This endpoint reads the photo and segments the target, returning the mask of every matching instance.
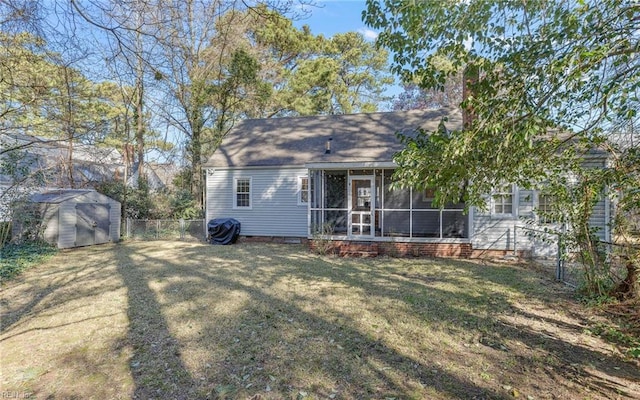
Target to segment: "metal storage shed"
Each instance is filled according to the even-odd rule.
[[[42,238],[47,242],[55,245],[59,248],[70,248],[118,241],[120,234],[121,206],[119,202],[94,190],[83,190],[65,189],[40,193],[33,195],[29,198],[28,209],[35,211],[41,220]],[[14,220],[14,235],[20,235],[21,231],[26,228],[26,221],[20,221],[20,214]]]

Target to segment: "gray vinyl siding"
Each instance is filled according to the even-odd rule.
[[[611,240],[607,237],[605,226],[610,221],[606,221],[605,202],[603,197],[595,206],[592,214],[589,220],[590,226],[597,228],[596,236],[601,240],[606,241]]]
[[[514,250],[514,237],[515,235],[517,239],[517,233],[514,235],[514,227],[519,223],[517,216],[492,216],[489,211],[481,211],[474,208],[472,227],[471,243],[474,249],[485,249],[510,250]]]
[[[608,233],[607,225],[611,223],[612,218],[611,207],[611,202],[604,199],[609,194],[603,194],[598,202],[595,206],[589,221],[590,226],[598,228],[596,234],[600,240],[607,241],[611,240],[610,236]],[[607,159],[600,155],[590,155],[583,163],[584,166],[590,168],[607,168]],[[609,206],[609,210],[605,210],[607,206]]]
[[[473,235],[471,241],[474,249],[501,250],[508,250],[529,251],[534,257],[554,257],[557,251],[556,238],[554,235],[548,235],[537,232],[535,236],[525,228],[524,222],[517,218],[496,218],[486,214],[474,214],[473,227]]]
[[[59,207],[56,205],[51,205],[47,204],[40,207],[40,212],[42,216],[44,222],[43,227],[43,238],[47,241],[51,243],[57,243],[59,227],[58,223],[58,219]]]
[[[76,202],[74,201],[67,201],[60,204],[59,209],[59,219],[58,223],[59,227],[58,248],[70,248],[76,246],[76,226],[77,220],[75,208]]]
[[[548,258],[554,258],[557,254],[557,236],[540,232],[535,232],[525,229],[528,227],[525,221],[535,218],[534,211],[538,204],[538,200],[539,193],[532,190],[526,190],[520,189],[518,192],[519,201],[518,208],[518,220],[514,221],[512,229],[512,234],[515,238],[513,241],[517,250],[522,250],[529,251],[532,256],[537,258],[541,257]],[[544,230],[544,226],[531,226],[535,229]]]
[[[112,242],[118,242],[120,238],[121,218],[121,204],[116,201],[109,202],[110,208],[110,213],[109,217],[110,223],[110,228],[109,237]]]
[[[532,233],[524,221],[534,217],[533,213],[536,206],[534,199],[538,196],[534,191],[526,190],[518,190],[514,202],[517,202],[517,215],[501,216],[492,215],[490,210],[484,212],[474,208],[473,215],[471,243],[475,249],[514,250],[527,250],[535,257],[555,257],[557,251],[556,236],[551,234],[544,234],[540,232]],[[607,223],[605,209],[607,203],[604,197],[597,203],[589,222],[592,227],[597,228],[597,235],[602,240],[608,240],[605,227]],[[530,228],[543,230],[545,226],[534,226]]]
[[[298,177],[307,175],[307,168],[273,168],[271,169],[221,169],[209,170],[207,174],[206,213],[207,221],[216,218],[236,218],[241,224],[241,236],[247,236],[307,237],[307,205],[298,205]],[[233,207],[234,197],[234,178],[251,178],[251,209],[237,209]]]

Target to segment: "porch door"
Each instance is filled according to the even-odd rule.
[[[361,237],[370,237],[374,235],[374,216],[373,212],[374,206],[374,196],[373,177],[365,176],[351,176],[349,179],[349,216],[348,216],[350,236]]]

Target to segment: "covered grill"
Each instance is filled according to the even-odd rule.
[[[217,218],[209,221],[207,225],[207,236],[209,243],[214,244],[226,245],[235,243],[240,233],[241,225],[239,221],[233,218]]]

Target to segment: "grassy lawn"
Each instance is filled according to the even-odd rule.
[[[485,264],[478,262],[425,259],[344,259],[314,255],[295,245],[240,244],[228,246],[159,241],[129,242],[64,251],[1,287],[2,324],[0,336],[1,390],[40,399],[152,399],[204,399],[208,398],[251,399],[620,399],[640,398],[640,370],[637,363],[587,329],[598,322],[573,301],[570,292],[552,280],[554,275],[514,265]]]

